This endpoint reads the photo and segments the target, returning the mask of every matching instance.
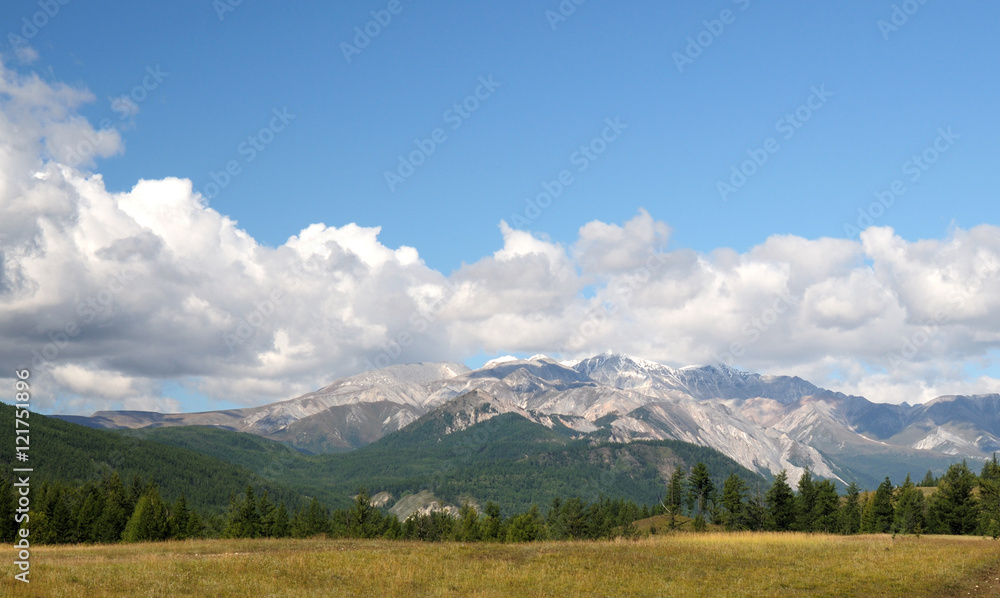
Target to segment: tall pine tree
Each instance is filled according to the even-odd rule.
[[[766,504],[766,528],[773,531],[784,531],[791,530],[796,521],[795,496],[787,481],[787,471],[783,469],[775,477],[774,481],[765,496]]]
[[[689,504],[692,504],[696,509],[695,524],[696,529],[704,529],[704,513],[715,493],[715,488],[709,474],[707,466],[702,462],[698,462],[692,469],[688,478]]]
[[[973,534],[979,526],[979,505],[972,493],[977,484],[977,478],[969,469],[965,461],[960,464],[953,464],[938,481],[937,491],[929,499],[927,518],[929,532],[947,534]]]
[[[843,503],[840,507],[838,515],[839,525],[839,532],[843,534],[855,534],[860,532],[861,528],[861,513],[860,490],[856,482],[852,481],[847,488],[845,498]]]
[[[798,492],[795,502],[795,507],[796,519],[794,528],[798,531],[809,532],[813,531],[814,519],[814,515],[813,511],[816,499],[816,489],[811,472],[807,466],[800,477],[798,484]]]
[[[835,484],[830,480],[823,480],[815,484],[815,497],[812,510],[812,531],[828,533],[833,533],[837,531],[838,525],[839,496]]]
[[[167,539],[169,535],[169,525],[166,505],[162,500],[155,485],[151,485],[138,501],[135,509],[125,528],[123,539],[127,542],[159,541]]]
[[[1000,538],[1000,465],[995,452],[993,458],[984,465],[979,480],[979,492],[981,509],[980,526],[980,534],[990,536],[994,539]]]
[[[724,482],[721,502],[724,510],[723,517],[724,525],[727,530],[741,530],[749,528],[745,502],[747,493],[747,484],[733,472]]]
[[[869,533],[888,533],[891,529],[895,515],[894,504],[894,488],[889,478],[887,476],[877,489],[872,499],[871,508],[870,526]]]
[[[925,502],[923,493],[915,487],[908,474],[900,489],[895,508],[894,520],[892,527],[893,533],[906,534],[921,534],[924,530],[925,524]]]
[[[663,501],[663,506],[668,517],[670,530],[676,529],[677,525],[677,517],[681,514],[682,506],[684,502],[686,479],[685,473],[681,467],[676,467],[671,477],[667,487],[667,491]]]

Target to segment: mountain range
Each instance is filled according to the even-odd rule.
[[[609,352],[579,361],[560,362],[539,354],[526,360],[507,357],[494,360],[475,370],[456,363],[399,364],[336,380],[325,387],[293,399],[246,409],[176,414],[130,411],[101,411],[89,417],[60,416],[76,423],[112,429],[209,426],[258,435],[313,454],[351,451],[370,444],[433,413],[439,425],[438,434],[449,435],[509,413],[575,439],[590,439],[590,443],[677,440],[713,448],[751,471],[770,476],[785,468],[794,482],[807,466],[815,475],[844,483],[854,480],[869,488],[888,475],[898,482],[907,474],[919,476],[929,469],[941,471],[957,459],[984,460],[1000,447],[1000,395],[944,396],[921,405],[890,405],[823,389],[797,377],[761,375],[718,365],[673,368],[620,353]]]

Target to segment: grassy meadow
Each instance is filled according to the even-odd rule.
[[[13,580],[13,549],[5,546],[1,552],[6,574],[0,584],[0,595],[50,597],[303,596],[367,596],[390,597],[435,596],[501,597],[518,596],[656,596],[707,598],[713,596],[842,596],[1000,596],[1000,543],[975,537],[942,537],[836,536],[781,533],[677,533],[634,540],[557,542],[511,545],[342,540],[203,540],[88,546],[46,546],[32,549],[32,582],[28,585]]]

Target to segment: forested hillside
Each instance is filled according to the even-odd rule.
[[[201,451],[250,469],[268,479],[340,508],[348,506],[358,487],[365,486],[373,493],[388,492],[395,498],[429,488],[439,500],[457,505],[466,499],[481,504],[493,500],[505,514],[524,510],[535,504],[546,504],[556,497],[578,496],[591,502],[603,496],[631,500],[641,504],[654,504],[662,498],[665,480],[676,467],[689,468],[698,461],[708,463],[718,485],[734,471],[752,487],[761,487],[766,481],[715,450],[678,441],[645,441],[626,444],[604,443],[594,445],[587,439],[574,440],[566,433],[554,431],[514,414],[505,414],[457,432],[444,435],[441,421],[428,416],[363,448],[348,453],[307,456],[262,438],[223,430],[200,428],[157,428],[126,432],[153,441]]]
[[[184,494],[189,505],[207,513],[218,513],[228,509],[230,494],[242,492],[248,484],[278,499],[296,505],[304,500],[299,494],[268,480],[245,467],[184,448],[173,447],[111,431],[89,428],[32,412],[29,421],[31,442],[28,465],[34,470],[31,476],[33,489],[45,481],[73,484],[95,481],[115,471],[125,484],[137,476],[156,481],[165,500],[174,501]],[[0,402],[0,429],[14,430],[14,407]],[[0,462],[14,463],[14,442],[0,444]]]

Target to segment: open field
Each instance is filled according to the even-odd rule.
[[[11,547],[1,549],[5,574],[0,587],[2,596],[88,597],[111,596],[382,596],[669,596],[673,597],[748,596],[1000,596],[1000,543],[973,537],[942,537],[834,536],[791,534],[691,534],[683,533],[631,541],[542,543],[510,545],[331,540],[208,540],[126,545],[43,547],[32,549],[31,585],[14,582]]]

